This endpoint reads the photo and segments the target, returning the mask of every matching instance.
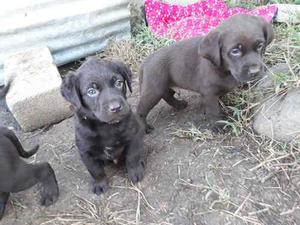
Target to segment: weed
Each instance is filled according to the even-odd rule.
[[[174,43],[174,42],[166,39],[160,38],[155,37],[148,27],[144,24],[137,26],[134,31],[135,35],[131,40],[127,40],[121,41],[112,40],[105,51],[100,52],[97,54],[100,59],[104,57],[109,58],[116,58],[126,62],[125,63],[130,67],[134,74],[135,74],[139,71],[139,67],[144,58],[151,54],[155,51],[163,47]]]
[[[196,127],[192,124],[190,124],[191,127],[187,129],[184,129],[182,128],[170,133],[176,137],[181,138],[186,138],[196,142],[200,141],[202,142],[214,139],[214,137],[213,133],[209,130],[201,130]]]

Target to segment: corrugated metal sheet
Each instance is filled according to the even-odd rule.
[[[1,6],[0,11],[0,85],[3,84],[3,62],[7,56],[19,51],[45,45],[49,47],[57,65],[61,65],[93,53],[102,49],[111,37],[115,37],[121,39],[130,37],[130,13],[128,8],[129,0],[22,0],[10,0]]]

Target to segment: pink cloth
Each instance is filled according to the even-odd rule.
[[[217,26],[228,17],[240,13],[260,16],[266,19],[266,21],[271,22],[277,11],[277,7],[273,5],[259,7],[252,10],[238,7],[234,8],[230,8],[225,4],[223,0],[203,0],[196,3],[185,6],[179,5],[172,5],[155,0],[145,0],[145,9],[148,25],[153,33],[158,36],[170,39],[180,40],[186,38],[202,35],[204,35]]]

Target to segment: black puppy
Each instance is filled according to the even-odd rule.
[[[5,127],[0,127],[0,220],[4,213],[5,207],[10,193],[18,192],[29,188],[36,184],[36,183],[41,182],[43,186],[43,190],[41,193],[41,204],[47,206],[51,205],[53,203],[57,200],[59,194],[59,190],[54,172],[49,163],[28,164],[19,157],[28,158],[37,152],[38,146],[27,152],[23,149],[21,144],[15,134],[10,130]]]
[[[125,156],[126,167],[129,178],[132,182],[140,182],[143,178],[144,172],[143,149],[143,142],[144,130],[137,118],[132,112],[129,105],[126,100],[126,84],[131,92],[131,72],[124,64],[118,61],[100,60],[94,57],[88,59],[75,73],[71,72],[64,80],[61,89],[62,94],[66,100],[70,102],[75,108],[75,122],[76,144],[83,162],[93,178],[93,191],[98,195],[106,191],[108,187],[107,179],[104,170],[104,165],[108,162],[113,162],[117,163],[121,156]]]

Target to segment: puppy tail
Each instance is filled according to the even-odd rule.
[[[6,137],[10,139],[10,140],[15,146],[20,156],[24,158],[28,158],[35,154],[37,151],[39,147],[39,145],[37,145],[34,147],[29,151],[25,151],[22,146],[18,139],[14,133],[13,131],[9,130],[5,135]]]
[[[28,158],[35,154],[38,150],[39,149],[39,145],[38,144],[34,146],[31,150],[27,151],[26,151],[22,148],[23,149],[19,149],[17,148],[18,151],[20,156],[24,158]]]
[[[5,97],[9,89],[10,85],[10,83],[7,84],[7,85],[1,88],[0,89],[0,99]]]

